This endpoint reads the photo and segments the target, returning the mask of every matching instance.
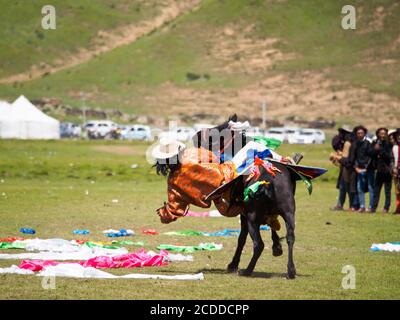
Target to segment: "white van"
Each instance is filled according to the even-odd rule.
[[[90,121],[85,124],[84,128],[89,139],[99,139],[104,138],[114,130],[115,130],[119,127],[114,122],[107,120],[92,120],[94,121]]]
[[[301,144],[320,144],[325,143],[326,137],[325,138],[325,134],[322,130],[316,129],[301,129],[298,133],[297,132],[291,140],[290,143]]]

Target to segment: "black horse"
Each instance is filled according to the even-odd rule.
[[[237,248],[232,260],[226,269],[230,272],[237,272],[242,251],[249,233],[253,243],[253,255],[246,269],[239,270],[239,275],[244,276],[249,276],[251,275],[264,248],[264,243],[261,237],[260,230],[260,226],[268,223],[272,220],[276,220],[277,216],[281,216],[285,222],[287,232],[286,237],[288,248],[287,278],[292,279],[296,277],[296,271],[293,259],[293,248],[295,240],[295,199],[296,181],[295,174],[286,166],[278,162],[272,163],[281,171],[274,176],[262,167],[260,167],[260,175],[257,179],[253,178],[246,182],[247,176],[243,176],[236,180],[232,188],[232,199],[236,199],[244,205],[244,212],[240,215],[241,227]],[[229,120],[237,121],[237,116],[233,115],[228,121],[221,125],[210,129],[204,129],[193,137],[193,141],[196,147],[204,147],[215,152],[218,151],[217,143],[218,139],[212,139],[212,132],[227,130],[229,127]],[[249,140],[244,133],[231,132],[231,137],[220,138],[219,150],[222,162],[227,158],[224,154],[227,144],[235,144],[239,145]],[[253,184],[255,180],[262,181],[264,180],[270,182],[262,186],[257,192],[253,198],[246,202],[242,202],[242,197],[244,188]],[[281,256],[283,252],[281,244],[281,239],[276,231],[271,228],[272,240],[273,241],[272,252],[273,256]],[[234,154],[240,149],[234,148],[230,148]]]

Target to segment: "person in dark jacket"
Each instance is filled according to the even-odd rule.
[[[358,126],[354,128],[354,132],[356,136],[355,149],[355,156],[354,167],[357,174],[357,190],[360,207],[358,211],[361,212],[373,212],[374,198],[374,169],[372,159],[373,153],[374,153],[370,142],[366,139],[367,129],[363,126]],[[369,206],[366,210],[365,199],[365,194],[368,190],[369,194]]]
[[[377,139],[373,141],[372,146],[374,153],[373,159],[376,170],[375,181],[374,196],[374,200],[373,211],[376,211],[379,203],[380,195],[383,184],[384,186],[385,196],[385,200],[383,212],[388,213],[390,208],[391,202],[391,194],[392,178],[391,167],[390,167],[392,151],[392,146],[389,141],[388,136],[388,128],[379,128],[376,132]]]

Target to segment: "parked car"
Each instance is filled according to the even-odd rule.
[[[285,131],[285,142],[292,143],[291,141],[293,141],[294,137],[300,132],[301,128],[297,127],[284,127]]]
[[[121,139],[126,140],[135,140],[150,141],[152,138],[151,130],[149,126],[141,125],[134,125],[130,126],[126,126],[122,131],[121,135]]]
[[[297,133],[296,133],[294,137],[289,141],[290,143],[303,144],[321,144],[325,142],[325,134],[322,130],[316,129],[302,129]]]
[[[86,131],[87,137],[90,139],[113,139],[119,138],[120,132],[121,131],[115,123],[111,121],[107,120],[92,120],[94,121],[89,121],[84,127]]]
[[[271,128],[266,131],[265,136],[269,138],[273,138],[281,141],[281,142],[285,141],[286,137],[285,129],[282,127],[274,127],[276,128]]]
[[[82,130],[80,125],[75,123],[69,122],[62,122],[60,125],[60,137],[63,138],[80,138],[81,136]]]

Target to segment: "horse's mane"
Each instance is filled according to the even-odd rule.
[[[221,124],[212,128],[208,129],[204,129],[196,133],[192,140],[195,147],[199,148],[202,147],[210,151],[214,151],[213,149],[214,147],[212,143],[212,138],[209,133],[213,131],[221,132],[229,128],[229,121],[237,122],[239,117],[235,114],[230,116],[228,120]],[[240,138],[241,142],[242,147],[246,144],[247,140],[246,134],[243,131],[240,136],[236,137],[235,140]],[[231,143],[227,141],[223,136],[219,140],[221,148],[222,153],[225,148],[226,144]],[[233,138],[233,131],[231,131],[232,135]]]

